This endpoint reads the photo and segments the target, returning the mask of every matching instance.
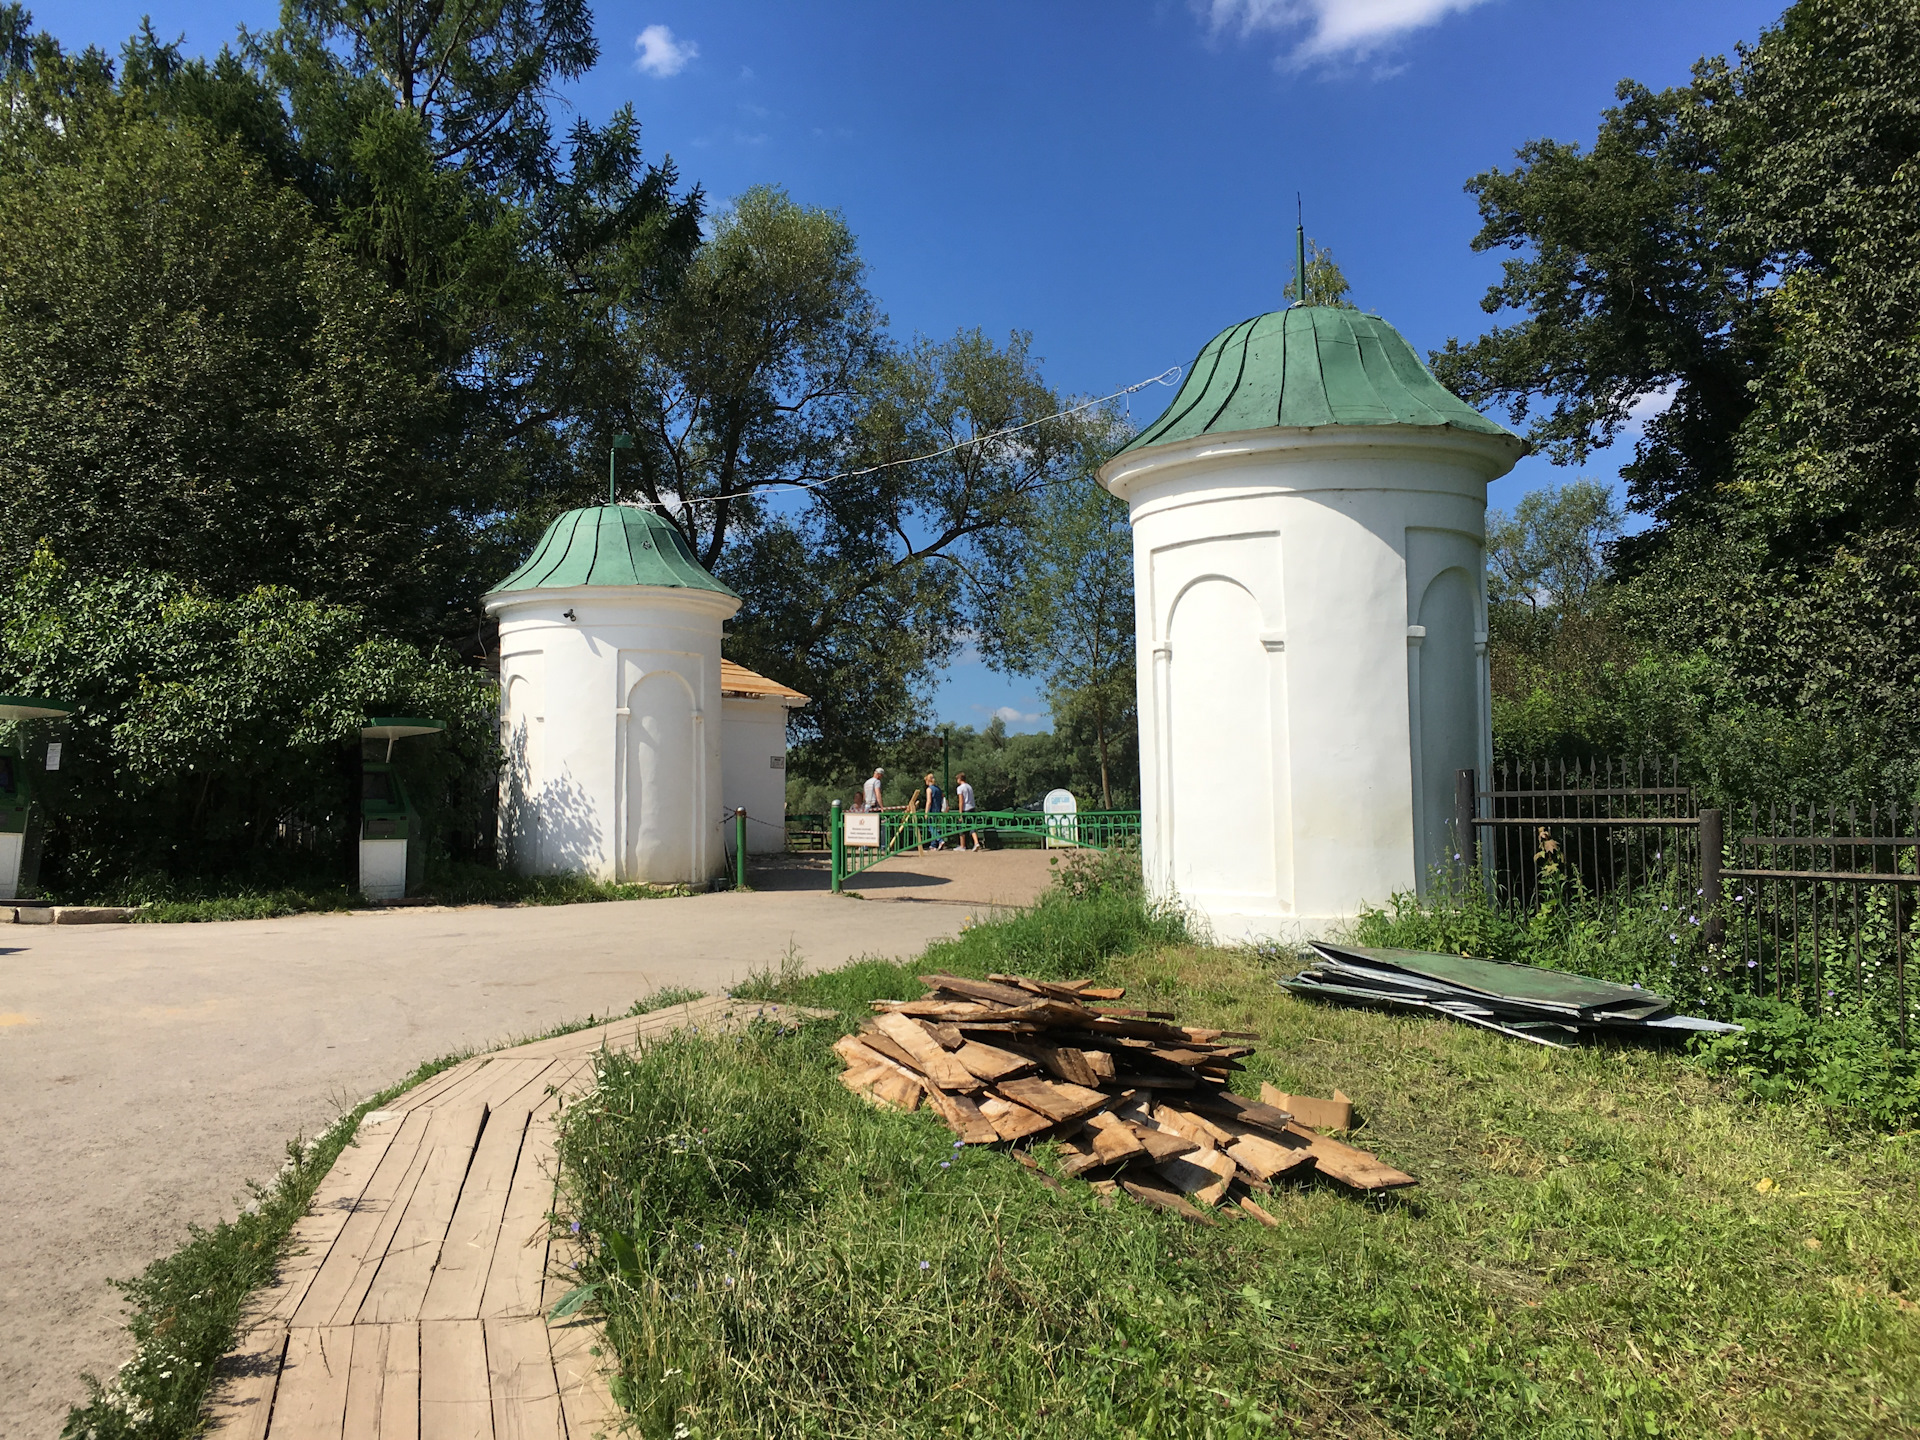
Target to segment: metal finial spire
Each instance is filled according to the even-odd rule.
[[[615,436],[611,443],[609,457],[609,505],[617,504],[617,486],[615,466],[616,453],[620,450],[633,448],[633,441],[630,435],[622,433]]]
[[[1298,221],[1296,231],[1296,263],[1295,304],[1304,306],[1307,302],[1306,249],[1304,230],[1303,205],[1299,192],[1296,193],[1297,217]]]

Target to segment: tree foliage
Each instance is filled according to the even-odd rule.
[[[1090,730],[1092,749],[1098,759],[1100,808],[1111,809],[1116,779],[1124,792],[1138,794],[1133,545],[1127,507],[1093,480],[1091,472],[1127,438],[1121,425],[1111,421],[1106,435],[1088,434],[1083,476],[1050,487],[1039,500],[1016,545],[998,546],[996,572],[986,583],[975,634],[983,656],[998,670],[1045,677],[1057,731]],[[1115,774],[1116,748],[1128,752],[1133,765]]]
[[[142,876],[338,872],[343,843],[357,835],[358,797],[350,792],[360,727],[371,714],[425,714],[448,721],[447,739],[409,748],[419,796],[444,813],[447,786],[464,772],[488,773],[496,762],[492,686],[482,673],[371,632],[359,610],[302,599],[284,588],[261,587],[231,599],[212,598],[157,572],[117,578],[84,578],[42,549],[12,585],[0,610],[0,692],[54,695],[77,705],[63,763],[62,823],[47,861],[55,887],[95,894],[138,883]]]
[[[1697,64],[1691,84],[1659,94],[1626,82],[1591,149],[1543,140],[1522,149],[1519,167],[1475,179],[1484,225],[1475,245],[1516,250],[1484,308],[1521,318],[1433,357],[1437,374],[1473,401],[1505,403],[1558,458],[1574,461],[1615,438],[1650,399],[1672,402],[1646,424],[1625,477],[1632,505],[1656,523],[1614,547],[1623,577],[1620,618],[1639,642],[1674,656],[1703,655],[1720,672],[1729,701],[1795,715],[1891,781],[1920,736],[1920,212],[1920,4],[1913,0],[1799,0],[1753,47]]]

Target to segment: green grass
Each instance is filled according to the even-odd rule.
[[[268,918],[370,907],[368,901],[341,884],[318,882],[257,888],[243,886],[224,891],[188,884],[150,883],[128,887],[100,903],[140,905],[134,920],[147,923],[199,923]],[[559,905],[674,897],[696,893],[691,887],[624,884],[595,881],[581,875],[521,876],[474,864],[451,864],[438,869],[429,877],[422,898],[440,904]]]
[[[1282,992],[1261,956],[1184,944],[1140,904],[1098,890],[973,929],[908,966],[866,962],[824,975],[763,975],[747,991],[842,1010],[841,1022],[727,1038],[684,1037],[604,1063],[598,1088],[564,1115],[560,1145],[566,1214],[588,1239],[583,1271],[621,1371],[620,1393],[644,1436],[1425,1436],[1455,1437],[1887,1436],[1920,1435],[1920,1135],[1879,1133],[1809,1104],[1762,1102],[1682,1051],[1613,1047],[1549,1051],[1441,1022],[1312,1005]],[[1360,1142],[1423,1180],[1402,1197],[1368,1200],[1315,1180],[1274,1193],[1275,1232],[1237,1218],[1203,1229],[1128,1204],[1105,1210],[1078,1181],[1051,1193],[996,1150],[957,1151],[935,1117],[878,1111],[840,1088],[828,1043],[872,997],[908,993],[926,968],[1096,974],[1194,1023],[1255,1030],[1263,1037],[1245,1084],[1356,1097]]]

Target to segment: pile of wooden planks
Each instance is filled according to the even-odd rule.
[[[1320,1132],[1351,1125],[1351,1105],[1336,1091],[1333,1100],[1286,1096],[1266,1085],[1258,1102],[1227,1088],[1256,1036],[1178,1025],[1171,1014],[1118,1007],[1124,991],[996,974],[985,981],[938,974],[919,977],[930,993],[916,1001],[874,1001],[875,1015],[834,1047],[846,1064],[842,1083],[880,1103],[912,1111],[924,1101],[968,1145],[1055,1140],[1065,1172],[1197,1221],[1208,1220],[1207,1208],[1232,1204],[1266,1224],[1275,1223],[1255,1199],[1279,1179],[1317,1173],[1358,1190],[1379,1191],[1413,1185],[1414,1178]]]

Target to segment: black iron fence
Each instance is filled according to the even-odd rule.
[[[1908,1043],[1912,1004],[1906,973],[1907,960],[1920,936],[1920,874],[1915,873],[1920,844],[1920,807],[1897,805],[1748,807],[1742,833],[1732,837],[1718,887],[1724,962],[1748,972],[1757,989],[1817,1014],[1853,1005],[1896,1017],[1901,1044]]]
[[[1668,881],[1677,870],[1698,873],[1701,853],[1700,815],[1693,787],[1681,778],[1677,761],[1658,759],[1632,761],[1613,759],[1588,762],[1497,762],[1485,790],[1477,787],[1473,771],[1460,771],[1456,789],[1459,831],[1476,833],[1478,862],[1498,904],[1517,909],[1536,909],[1551,890],[1573,888],[1597,900],[1629,896],[1638,888]]]
[[[1471,770],[1457,773],[1456,834],[1473,837],[1461,857],[1482,879],[1497,906],[1527,912],[1572,895],[1599,905],[1628,902],[1645,890],[1686,901],[1706,946],[1706,964],[1745,991],[1791,1001],[1815,1015],[1854,1007],[1895,1031],[1904,1045],[1919,1017],[1905,971],[1920,938],[1920,804],[1747,806],[1731,830],[1722,808],[1703,806],[1675,760],[1610,760],[1585,763],[1499,762],[1484,789]]]

